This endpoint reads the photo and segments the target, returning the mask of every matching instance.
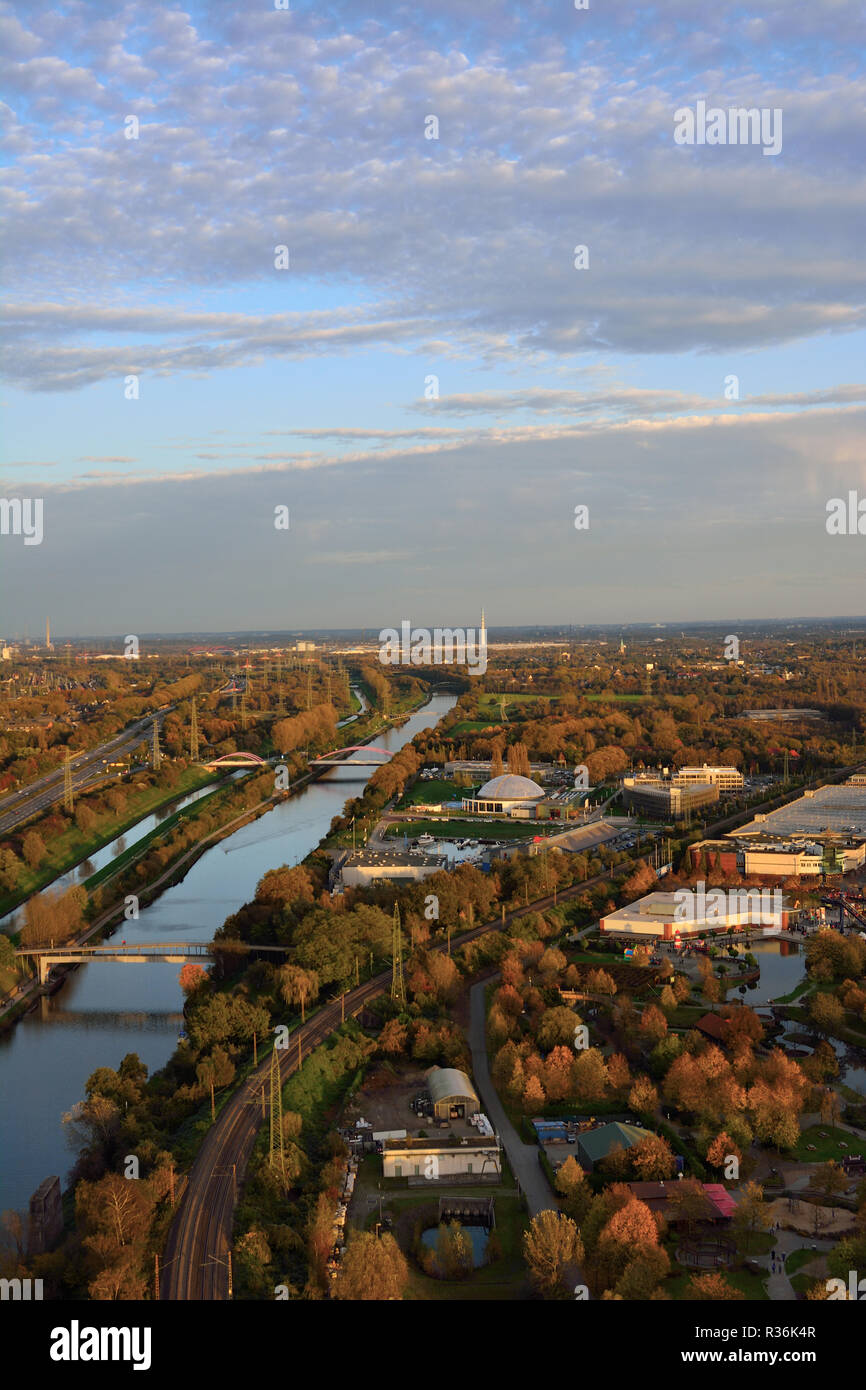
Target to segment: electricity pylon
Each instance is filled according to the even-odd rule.
[[[246,691],[244,690],[241,694],[240,719],[242,731],[247,729],[247,716]]]
[[[270,1073],[270,1134],[269,1163],[272,1170],[278,1174],[284,1184],[286,1180],[285,1157],[282,1118],[282,1087],[278,1054],[276,1048],[272,1054]]]
[[[190,759],[197,762],[199,755],[198,728],[196,704],[194,696],[191,702],[190,752]]]
[[[64,809],[71,815],[74,805],[71,757],[70,751],[67,747],[64,769]]]
[[[393,918],[392,941],[392,967],[391,1000],[403,1007],[406,1003],[405,985],[403,972],[401,924],[398,905],[395,901]]]
[[[153,770],[158,771],[161,765],[162,757],[159,742],[159,729],[158,722],[154,717],[153,724],[153,741],[152,760]]]

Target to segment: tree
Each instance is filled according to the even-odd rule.
[[[721,1273],[714,1272],[702,1275],[693,1275],[687,1283],[684,1294],[685,1299],[691,1301],[741,1301],[745,1299],[745,1294],[729,1283]]]
[[[35,830],[31,830],[24,838],[22,848],[22,854],[28,866],[32,869],[37,868],[46,855],[46,847],[41,837]]]
[[[183,965],[179,974],[179,984],[185,996],[190,996],[207,981],[208,977],[205,969],[200,963],[189,961]]]
[[[474,1267],[474,1254],[471,1238],[458,1222],[439,1223],[436,1250],[436,1265],[440,1276],[450,1280],[466,1278],[471,1274]]]
[[[582,1261],[584,1252],[575,1223],[566,1215],[550,1210],[544,1210],[534,1217],[523,1237],[523,1252],[534,1284],[545,1297],[555,1297],[563,1291],[563,1277],[568,1265]]]
[[[764,1204],[763,1186],[750,1180],[741,1188],[737,1209],[733,1216],[731,1225],[738,1243],[745,1250],[750,1249],[755,1234],[768,1230],[771,1223],[769,1215]]]
[[[844,1020],[844,1008],[841,1002],[835,996],[825,993],[816,993],[810,1002],[809,1009],[811,1020],[818,1031],[822,1033],[831,1033],[837,1030]]]
[[[675,1158],[669,1142],[662,1136],[649,1134],[630,1147],[629,1156],[638,1180],[643,1181],[660,1181],[672,1177],[676,1170]]]
[[[392,1301],[401,1299],[409,1279],[409,1270],[407,1262],[395,1239],[387,1233],[378,1238],[375,1233],[353,1230],[350,1234],[346,1250],[334,1288],[334,1298],[345,1301]]]
[[[681,1223],[685,1225],[688,1234],[691,1235],[699,1222],[707,1219],[713,1214],[713,1207],[701,1183],[696,1179],[684,1179],[673,1186],[669,1194],[668,1203],[668,1218],[671,1223]]]
[[[658,1091],[647,1076],[638,1076],[630,1090],[628,1100],[629,1106],[639,1114],[651,1116],[655,1111],[658,1104]]]
[[[573,1155],[569,1155],[556,1174],[555,1179],[556,1190],[562,1196],[566,1213],[580,1226],[592,1202],[592,1193],[583,1171]]]
[[[813,1174],[810,1186],[828,1198],[846,1190],[848,1183],[848,1178],[841,1166],[832,1160],[817,1166]]]
[[[287,1004],[292,1005],[300,1004],[302,1016],[302,1024],[305,1020],[305,1008],[308,1001],[318,995],[320,984],[319,975],[313,970],[307,970],[287,963],[280,971],[281,992]]]

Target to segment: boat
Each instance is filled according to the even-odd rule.
[[[417,837],[416,844],[420,846],[421,845],[428,846],[436,843],[435,837],[427,833],[425,833]]]

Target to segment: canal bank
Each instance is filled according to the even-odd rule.
[[[64,1183],[75,1154],[66,1146],[61,1116],[83,1097],[86,1079],[99,1065],[117,1066],[127,1052],[136,1052],[151,1072],[164,1065],[175,1048],[182,1021],[183,1000],[176,966],[153,963],[125,967],[116,963],[89,964],[75,972],[56,996],[40,998],[38,1011],[24,1016],[15,1029],[0,1039],[0,1123],[4,1136],[4,1161],[0,1175],[0,1206],[21,1208],[44,1177],[57,1172]],[[328,833],[332,819],[375,769],[353,767],[350,761],[319,773],[293,796],[202,852],[181,878],[141,912],[138,921],[123,922],[125,938],[129,943],[211,940],[225,919],[253,897],[257,883],[268,869],[302,861]],[[456,704],[456,694],[435,695],[400,726],[372,735],[394,753],[423,729],[433,726]]]

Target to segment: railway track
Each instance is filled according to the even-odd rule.
[[[160,1298],[181,1301],[220,1301],[229,1298],[229,1255],[237,1193],[243,1181],[262,1118],[260,1094],[267,1082],[271,1064],[269,1055],[231,1097],[212,1126],[195,1159],[166,1244],[160,1286]],[[389,969],[326,1005],[309,1022],[294,1030],[280,1056],[280,1076],[283,1083],[299,1068],[299,1057],[302,1063],[347,1018],[353,1016],[389,986],[391,975]],[[548,895],[506,915],[504,921],[483,924],[452,938],[453,948],[489,933],[499,931],[520,917],[554,905],[554,895]],[[556,902],[579,895],[605,876],[601,874],[557,893]],[[435,949],[444,949],[444,943],[436,943]]]

